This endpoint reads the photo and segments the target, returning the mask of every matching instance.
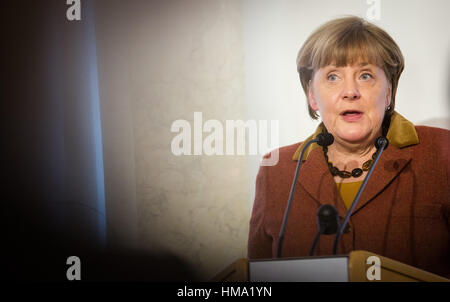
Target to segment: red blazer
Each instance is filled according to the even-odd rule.
[[[445,277],[450,277],[450,174],[450,131],[442,129],[422,126],[412,127],[419,139],[415,144],[400,148],[391,143],[383,153],[349,221],[350,230],[342,235],[337,254],[346,254],[353,250],[365,250],[382,255]],[[321,148],[314,148],[302,165],[296,188],[284,239],[282,257],[308,256],[317,230],[316,214],[319,206],[323,204],[333,204],[337,209],[342,223],[346,213],[346,208],[336,188],[334,180],[329,171]],[[261,166],[256,180],[256,192],[250,224],[248,247],[248,255],[250,259],[275,257],[281,224],[297,162],[292,157],[301,147],[301,143],[279,148],[279,163],[274,166]],[[331,255],[334,235],[322,235],[314,255]]]

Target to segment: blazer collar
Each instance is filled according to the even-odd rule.
[[[389,142],[389,146],[383,152],[364,190],[352,215],[361,209],[385,188],[407,165],[411,159],[411,149],[406,147],[420,143],[419,142],[418,136],[413,124],[399,114],[395,112],[391,118],[391,123],[387,135]],[[334,179],[330,173],[321,148],[316,144],[312,144],[305,152],[301,171],[298,180],[298,185],[302,185],[308,193],[321,204],[333,204],[338,210],[339,216],[344,217],[347,211],[341,198],[337,191]],[[321,123],[316,130],[314,134],[307,138],[305,142],[315,138],[323,129],[323,124]],[[296,151],[292,160],[297,160],[304,144],[303,142]]]

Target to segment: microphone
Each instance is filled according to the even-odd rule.
[[[321,235],[324,234],[335,234],[339,227],[339,218],[337,209],[332,205],[326,204],[321,206],[320,206],[317,212],[317,217],[318,231],[315,238],[310,252],[310,256],[314,256],[314,251]]]
[[[333,255],[336,255],[337,250],[337,246],[340,238],[341,237],[350,217],[368,181],[384,149],[386,149],[388,145],[388,140],[384,137],[379,137],[375,142],[376,149],[378,149],[377,154],[371,167],[368,172],[351,205],[345,217],[343,222],[338,231],[335,238],[333,248]]]
[[[381,136],[380,137],[379,136],[375,142],[375,145],[378,151],[378,149],[380,149],[381,145],[382,147],[384,143],[385,144],[383,149],[386,149],[388,147],[389,143],[389,142],[386,137]]]
[[[282,247],[287,221],[289,215],[296,184],[302,162],[303,156],[305,151],[311,143],[316,143],[322,146],[327,146],[333,144],[334,138],[330,133],[324,132],[326,133],[321,133],[317,135],[315,139],[307,142],[302,151],[298,159],[298,160],[289,196],[282,223],[280,230],[278,243],[277,250],[277,258],[280,258],[282,253]]]
[[[334,143],[334,139],[333,135],[327,132],[325,133],[320,133],[320,134],[316,136],[317,144],[323,147],[326,147]]]

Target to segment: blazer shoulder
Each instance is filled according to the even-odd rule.
[[[449,139],[450,137],[450,130],[442,128],[428,126],[418,125],[415,128],[418,134],[419,138],[419,140],[421,139],[425,139],[429,138],[433,139],[440,138],[445,139]]]
[[[419,139],[419,145],[430,147],[439,149],[448,150],[450,146],[450,130],[445,129],[441,128],[426,126],[415,126]]]
[[[290,159],[291,161],[294,155],[294,154],[299,147],[303,142],[297,142],[299,143],[290,144],[292,145],[283,146],[272,151],[264,155],[264,158],[270,158],[271,154],[272,153],[276,151],[278,152],[280,160],[285,160]]]
[[[297,150],[303,143],[304,142],[299,142],[290,145],[284,146],[280,148],[279,149],[280,154],[284,155],[282,156],[290,157],[291,160],[294,154]]]

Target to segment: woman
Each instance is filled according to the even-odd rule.
[[[304,144],[326,130],[334,136],[334,143],[326,148],[313,144],[305,151],[283,243],[282,257],[308,256],[317,230],[316,213],[321,204],[331,204],[335,206],[342,221],[371,165],[376,149],[374,142],[380,136],[387,137],[389,144],[382,154],[352,214],[346,229],[339,242],[337,254],[346,254],[353,250],[366,250],[446,277],[450,277],[450,185],[449,180],[450,130],[414,125],[395,111],[395,94],[404,65],[402,53],[396,43],[386,32],[358,17],[348,17],[330,21],[322,26],[309,37],[299,52],[297,64],[302,86],[307,97],[310,116],[315,120],[320,115],[322,121],[315,133],[303,142],[279,149],[279,163],[275,166],[261,166],[257,178],[255,199],[250,225],[248,248],[249,259],[276,257],[279,233],[297,160]],[[332,255],[334,235],[325,235],[320,238],[315,255]]]

